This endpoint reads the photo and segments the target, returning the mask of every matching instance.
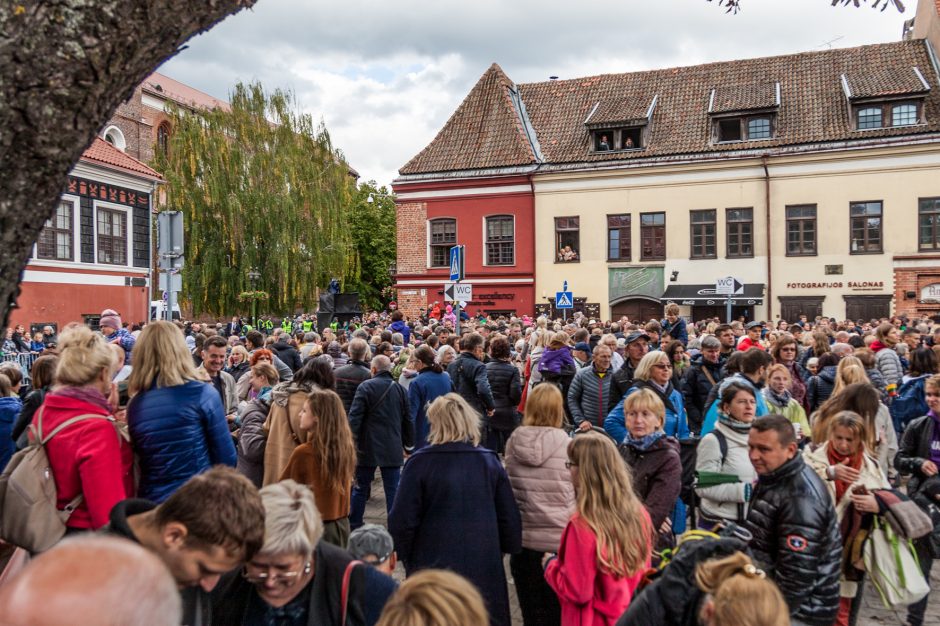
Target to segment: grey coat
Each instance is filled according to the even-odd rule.
[[[237,471],[245,476],[254,483],[256,487],[261,488],[263,482],[264,466],[264,456],[267,437],[263,427],[270,408],[270,401],[258,398],[249,403],[244,413],[237,446]]]
[[[594,426],[602,428],[605,419],[611,408],[619,400],[612,400],[612,385],[613,375],[609,369],[603,377],[599,376],[595,367],[591,365],[577,371],[568,390],[567,401],[574,423],[578,425],[586,419]]]

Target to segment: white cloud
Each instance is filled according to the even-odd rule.
[[[316,3],[309,0],[260,0],[254,9],[232,17],[190,43],[189,48],[163,66],[161,72],[223,99],[237,81],[259,80],[266,88],[293,89],[303,110],[325,121],[333,140],[363,177],[387,185],[400,167],[430,141],[490,63],[498,62],[514,82],[544,81],[551,75],[570,77],[717,61],[898,40],[903,20],[913,16],[913,5],[905,15],[862,8],[831,8],[829,0],[747,0],[738,15],[726,15],[723,8],[703,0],[598,0],[576,3],[557,0],[480,0],[470,3],[417,0]]]

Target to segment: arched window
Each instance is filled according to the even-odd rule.
[[[105,129],[103,136],[104,140],[113,145],[123,152],[126,148],[126,141],[123,132],[117,127],[112,125]]]
[[[170,134],[170,127],[167,122],[163,122],[158,126],[157,133],[157,148],[161,154],[166,155],[167,153],[168,145]]]

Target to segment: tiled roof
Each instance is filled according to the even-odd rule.
[[[773,108],[777,106],[777,82],[764,82],[739,85],[723,85],[715,87],[711,113],[721,113]]]
[[[142,87],[150,93],[167,98],[187,107],[210,109],[217,108],[227,110],[231,107],[228,102],[215,98],[188,85],[182,83],[162,74],[155,72],[144,80]]]
[[[162,180],[161,175],[142,162],[132,157],[101,138],[96,136],[91,146],[83,152],[81,159],[99,165],[120,171],[132,173],[153,180]]]
[[[928,90],[923,83],[913,67],[887,67],[883,68],[873,68],[860,72],[847,73],[846,78],[852,98],[865,98],[923,93]]]
[[[628,122],[644,120],[652,102],[652,98],[630,97],[598,102],[596,107],[585,122],[591,127],[599,124]]]
[[[432,142],[400,169],[400,174],[407,174],[465,169],[469,166],[475,168],[516,166],[536,163],[536,157],[510,93],[516,88],[498,65],[494,63],[483,75]]]
[[[550,164],[632,161],[673,156],[837,142],[940,131],[940,98],[936,76],[923,39],[666,69],[524,84],[517,87],[530,123],[535,132],[542,162]],[[509,81],[495,64],[474,88],[441,132],[421,153],[400,170],[404,174],[505,167],[531,162],[532,156],[506,92]],[[854,130],[841,81],[844,74],[863,92],[895,93],[921,85],[914,71],[915,66],[934,87],[925,97],[926,125],[859,131]],[[590,136],[584,122],[599,101],[615,109],[621,103],[633,112],[647,105],[658,95],[646,149],[621,152],[590,153]],[[715,89],[714,112],[776,105],[776,82],[781,92],[774,139],[712,144],[709,101]]]

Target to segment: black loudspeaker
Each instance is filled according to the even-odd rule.
[[[358,293],[343,293],[334,295],[334,311],[338,314],[357,316],[361,315],[361,311],[359,307]]]
[[[334,294],[327,292],[325,293],[321,293],[319,297],[319,305],[318,309],[321,314],[326,313],[332,313],[334,310]]]
[[[324,329],[329,328],[334,316],[333,312],[323,312],[321,308],[321,311],[317,313],[317,328],[321,334]]]

